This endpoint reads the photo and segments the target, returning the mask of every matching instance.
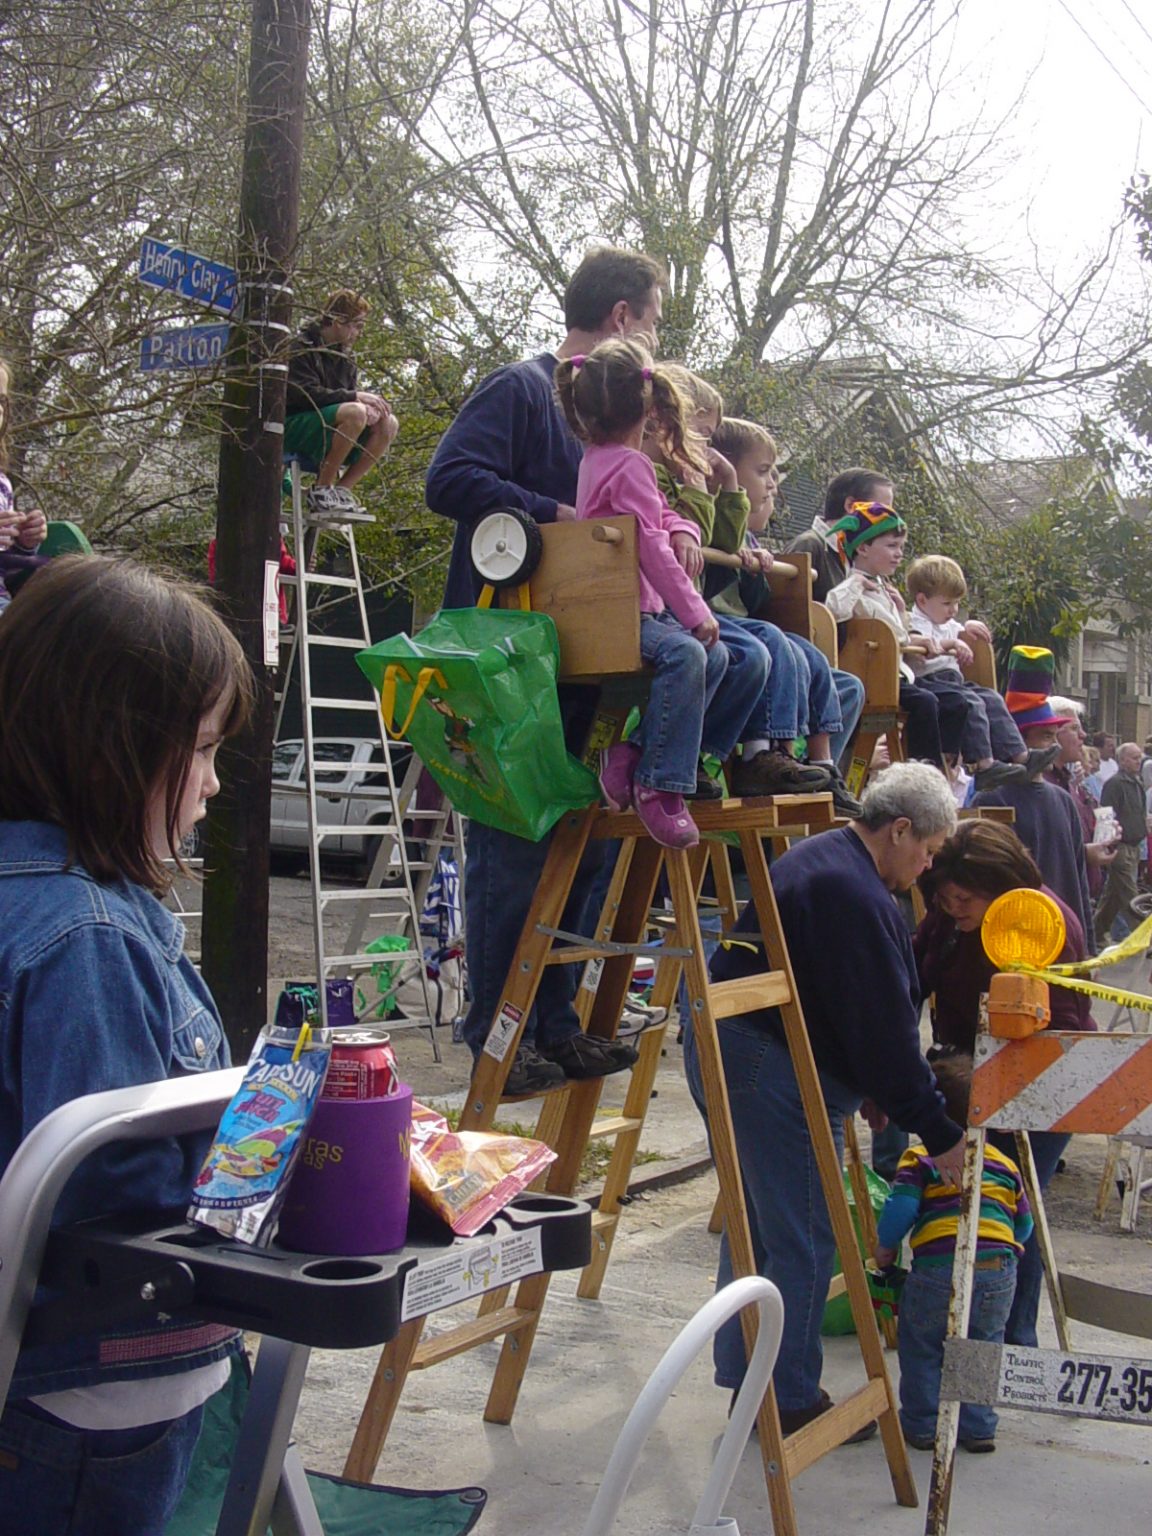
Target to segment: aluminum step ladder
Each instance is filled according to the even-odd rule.
[[[292,527],[297,561],[297,575],[279,577],[283,586],[294,592],[293,625],[282,669],[275,734],[279,737],[292,678],[298,676],[304,756],[303,784],[297,792],[305,797],[316,977],[321,1024],[328,1028],[327,979],[366,976],[381,960],[418,978],[424,1005],[418,1013],[380,1019],[390,1031],[411,1027],[426,1029],[437,1063],[442,1059],[437,1033],[434,993],[426,974],[420,926],[421,904],[444,836],[429,858],[412,859],[404,834],[400,792],[377,701],[365,677],[360,694],[334,697],[315,692],[311,670],[316,652],[327,648],[359,652],[371,644],[354,524],[375,521],[352,502],[346,520],[312,518],[308,509],[301,477],[316,467],[294,455],[286,460],[291,474]],[[359,779],[361,784],[340,791],[317,779],[333,766],[317,758],[317,742],[326,735],[323,719],[352,711],[365,715],[365,734],[381,741],[381,761],[340,766],[340,776]],[[324,844],[352,837],[363,837],[366,853],[375,849],[368,880],[361,889],[324,884]],[[379,810],[359,825],[323,822],[317,801],[321,799],[379,801]],[[319,612],[354,593],[358,632],[350,635],[332,635],[314,626]],[[406,948],[383,955],[369,951],[370,942],[385,935],[403,937]],[[317,570],[321,534],[332,570]]]

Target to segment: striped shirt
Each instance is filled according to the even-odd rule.
[[[940,1178],[923,1146],[915,1143],[904,1152],[878,1225],[878,1239],[882,1246],[895,1249],[909,1233],[915,1264],[951,1265],[954,1255],[960,1208],[960,1189]],[[1004,1253],[1020,1254],[1032,1230],[1033,1220],[1018,1168],[1013,1161],[990,1144],[985,1146],[978,1232],[978,1258]]]

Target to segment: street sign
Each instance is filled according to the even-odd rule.
[[[142,339],[139,367],[141,371],[167,371],[213,367],[222,364],[231,327],[227,324],[215,324],[167,330],[155,333]]]
[[[204,305],[221,313],[230,314],[235,306],[238,276],[235,269],[151,238],[142,239],[137,276],[140,281]]]

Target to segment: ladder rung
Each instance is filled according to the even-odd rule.
[[[411,960],[423,960],[423,954],[415,950],[409,950],[371,954],[362,952],[348,955],[325,955],[324,966],[327,971],[359,969],[366,970],[382,962],[390,964],[401,963]]]
[[[594,1121],[588,1135],[589,1140],[598,1139],[615,1136],[627,1131],[636,1130],[642,1127],[643,1122],[640,1118],[625,1116],[617,1116]]]
[[[848,1436],[888,1410],[890,1406],[886,1381],[879,1377],[870,1380],[862,1387],[785,1440],[785,1452],[788,1479],[795,1479],[806,1468],[826,1454],[829,1449],[845,1442]]]
[[[305,572],[304,577],[305,583],[311,585],[321,585],[351,589],[355,589],[360,585],[354,577],[347,577],[309,572]],[[282,576],[278,578],[282,585],[296,587],[299,583],[299,576]]]
[[[342,836],[359,837],[377,837],[391,835],[398,839],[398,835],[394,830],[389,834],[385,824],[371,823],[352,825],[336,823],[319,823],[316,828],[317,839]]]
[[[313,709],[320,708],[338,710],[352,710],[378,712],[378,703],[374,700],[368,701],[322,697],[313,697],[310,702]]]
[[[714,1017],[718,1020],[770,1007],[776,1007],[791,1001],[792,995],[785,972],[772,971],[712,984],[707,990]]]
[[[391,885],[346,889],[320,890],[318,894],[323,903],[371,900],[389,901],[402,898],[406,904],[408,899],[406,888],[398,882]]]
[[[594,1210],[591,1217],[591,1229],[593,1234],[617,1226],[619,1219],[619,1213],[612,1213]]]
[[[388,789],[371,786],[362,786],[350,789],[340,789],[324,784],[316,784],[315,791],[317,798],[326,798],[331,801],[340,799],[390,801],[392,797]],[[274,787],[274,792],[297,797],[307,796],[308,788],[304,783],[295,784],[283,783]],[[324,764],[322,771],[333,771],[330,764]],[[380,764],[375,766],[374,771],[382,771]]]
[[[371,645],[371,640],[310,633],[307,638],[307,644],[332,648],[357,649],[364,649]]]
[[[538,1318],[539,1314],[535,1309],[506,1306],[423,1342],[418,1347],[412,1363],[412,1370],[425,1369],[469,1350],[479,1344],[492,1341],[502,1336],[520,1331]]]

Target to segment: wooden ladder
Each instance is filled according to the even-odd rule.
[[[460,1128],[490,1127],[522,1028],[546,965],[604,960],[586,1018],[587,1033],[606,1039],[614,1035],[637,954],[644,951],[653,899],[662,870],[671,890],[673,927],[659,950],[654,1002],[672,1004],[682,973],[686,979],[735,1274],[756,1273],[715,1021],[767,1005],[781,1008],[826,1194],[867,1377],[866,1385],[785,1441],[771,1391],[760,1409],[759,1437],[777,1536],[794,1536],[797,1526],[790,1481],[871,1419],[878,1419],[898,1502],[915,1507],[916,1497],[863,1266],[859,1255],[837,1157],[769,882],[763,841],[802,836],[831,820],[829,796],[798,796],[766,800],[696,803],[692,811],[706,841],[690,852],[665,850],[652,842],[637,816],[593,810],[564,816],[558,823],[489,1038],[475,1069]],[[511,1422],[552,1276],[542,1273],[484,1298],[476,1318],[421,1344],[422,1319],[405,1324],[382,1354],[345,1467],[346,1477],[371,1480],[410,1369],[424,1368],[496,1339],[504,1340],[483,1417],[489,1422]],[[590,1134],[615,1134],[617,1147],[594,1228],[594,1257],[581,1279],[581,1295],[596,1295],[606,1267],[659,1059],[663,1027],[642,1034],[623,1113],[598,1127],[594,1121],[604,1079],[571,1083],[547,1096],[536,1133],[558,1152],[544,1186],[551,1193],[572,1193]],[[743,855],[771,969],[766,974],[718,984],[709,983],[698,916],[699,891],[709,859],[708,836],[735,833]],[[620,861],[596,938],[560,947],[558,925],[588,839],[622,839]],[[752,1308],[742,1319],[750,1348],[756,1319]]]

